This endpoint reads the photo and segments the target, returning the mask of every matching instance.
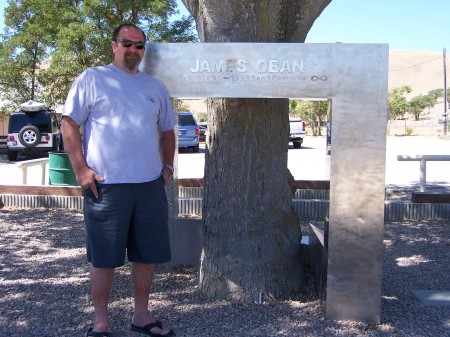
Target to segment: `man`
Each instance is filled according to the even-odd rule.
[[[87,254],[90,265],[91,293],[95,316],[94,326],[87,331],[86,336],[102,337],[111,335],[109,331],[108,305],[115,267],[124,266],[125,253],[132,264],[131,272],[134,294],[134,312],[130,329],[152,336],[174,336],[173,332],[149,314],[148,305],[155,264],[167,262],[171,259],[168,228],[168,208],[164,185],[168,182],[173,172],[173,161],[175,149],[175,136],[173,131],[176,121],[167,91],[161,83],[151,76],[139,71],[138,67],[144,55],[146,37],[144,31],[132,24],[123,24],[114,31],[111,46],[115,57],[110,65],[91,68],[82,73],[74,82],[65,103],[62,124],[62,131],[65,147],[79,183],[83,191]],[[83,126],[83,144],[81,140],[80,126]]]

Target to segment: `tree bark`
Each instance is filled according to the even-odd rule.
[[[288,135],[289,131],[288,112],[288,99],[208,99],[208,133],[204,183],[203,232],[203,248],[200,272],[200,289],[211,297],[245,302],[258,300],[260,292],[265,300],[286,299],[303,288],[303,273],[299,261],[299,242],[301,235],[298,219],[292,207],[292,190],[289,182],[290,174],[287,167]],[[331,0],[182,0],[195,19],[201,42],[303,42],[314,21]]]
[[[302,274],[298,260],[298,253],[300,234],[298,220],[291,206],[293,194],[287,179],[287,156],[288,132],[287,99],[215,99],[208,102],[210,114],[208,123],[209,137],[206,157],[204,211],[204,242],[200,280],[200,288],[212,297],[246,301],[256,300],[260,291],[268,299],[281,298],[298,291],[302,284]]]
[[[195,19],[198,32],[201,42],[304,42],[309,31],[316,19],[332,0],[181,0]]]

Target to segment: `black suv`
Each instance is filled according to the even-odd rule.
[[[17,160],[17,156],[19,152],[26,153],[46,153],[50,151],[55,151],[62,150],[62,138],[59,128],[60,124],[57,118],[55,111],[47,109],[44,104],[33,102],[29,102],[21,105],[21,110],[10,114],[9,119],[7,145],[7,154],[8,160],[13,161]]]

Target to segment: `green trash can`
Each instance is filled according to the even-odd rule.
[[[77,180],[71,164],[68,157],[67,153],[63,152],[49,152],[49,180],[50,185],[78,186]]]

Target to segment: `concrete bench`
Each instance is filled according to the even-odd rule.
[[[0,148],[6,148],[7,138],[7,136],[0,136]]]
[[[398,155],[397,158],[398,161],[420,161],[420,192],[425,192],[426,188],[426,162],[429,161],[450,161],[450,155],[416,155],[412,156],[402,155]]]
[[[311,231],[311,235],[303,235],[300,243],[301,255],[301,262],[305,268],[310,268],[313,274],[315,291],[321,302],[325,301],[326,297],[327,272],[328,258],[328,235],[329,229],[328,219],[324,223],[324,228],[322,229],[315,225],[309,224]]]
[[[412,192],[412,196],[411,198],[413,203],[441,203],[443,204],[450,203],[450,193],[434,192]]]

